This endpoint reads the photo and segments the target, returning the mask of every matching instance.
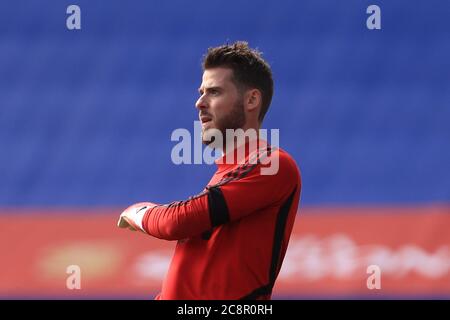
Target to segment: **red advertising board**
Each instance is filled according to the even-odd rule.
[[[299,212],[284,263],[275,287],[273,297],[305,298],[314,297],[369,297],[383,296],[406,297],[426,296],[437,297],[450,297],[450,208],[445,205],[419,208],[302,208]],[[116,224],[119,210],[112,209],[66,210],[43,210],[28,212],[4,208],[0,215],[0,247],[1,253],[0,298],[29,297],[46,298],[135,297],[152,299],[159,289],[171,258],[175,243],[152,238],[143,234],[117,228]],[[74,268],[79,268],[79,290],[70,285]]]

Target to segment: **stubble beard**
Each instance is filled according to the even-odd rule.
[[[231,112],[225,116],[215,121],[215,128],[221,132],[222,136],[222,140],[226,145],[226,130],[229,129],[235,130],[241,128],[245,125],[246,119],[244,109],[244,105],[242,100],[238,100],[235,104]],[[215,142],[214,135],[208,133],[208,131],[214,131],[210,129],[203,130],[202,135],[202,143],[206,145],[210,145]],[[221,146],[213,146],[220,149],[225,150],[225,145]]]

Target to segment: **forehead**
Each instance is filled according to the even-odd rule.
[[[232,69],[226,68],[212,68],[204,71],[202,79],[202,87],[207,87],[218,86],[225,87],[231,85],[232,85],[232,79],[233,73]]]

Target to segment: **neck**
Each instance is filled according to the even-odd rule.
[[[260,123],[258,122],[252,123],[248,122],[242,127],[225,133],[222,152],[227,153],[239,146],[246,143],[251,140],[259,140],[260,134]]]

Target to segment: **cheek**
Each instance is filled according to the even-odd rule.
[[[220,118],[225,115],[226,115],[232,111],[233,105],[233,99],[226,97],[222,96],[224,97],[219,97],[213,101],[212,100],[211,107],[211,111],[212,115],[216,118]]]
[[[220,117],[221,111],[223,110],[223,106],[222,102],[218,99],[213,99],[210,104],[209,113],[213,116],[214,120],[218,117]]]

